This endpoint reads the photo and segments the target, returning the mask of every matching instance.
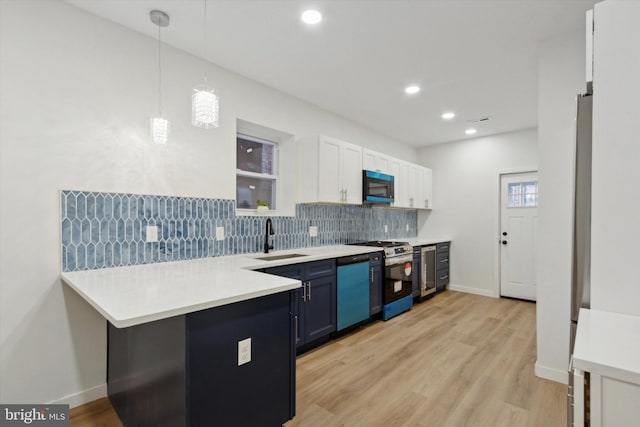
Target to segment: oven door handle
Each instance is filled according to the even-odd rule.
[[[413,261],[413,255],[411,254],[407,254],[409,255],[404,255],[396,257],[386,258],[385,262],[385,266],[388,266],[400,264]]]

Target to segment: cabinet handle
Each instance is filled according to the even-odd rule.
[[[373,287],[374,279],[374,270],[372,266],[370,269],[370,282]]]
[[[312,299],[311,296],[311,282],[309,282],[311,281],[307,282],[308,288],[308,300],[310,301]]]
[[[440,263],[448,262],[448,259],[443,259],[439,261],[441,262]]]
[[[303,293],[302,298],[303,302],[306,301],[306,284],[304,281],[302,285],[303,289]]]
[[[299,341],[299,323],[298,316],[296,315],[294,316],[295,320],[295,343],[297,344]]]

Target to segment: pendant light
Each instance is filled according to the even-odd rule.
[[[192,125],[201,128],[208,129],[219,126],[219,99],[214,89],[207,85],[207,76],[205,71],[204,80],[204,84],[194,87],[192,91]],[[204,0],[204,36],[202,57],[206,59],[207,27],[207,1]]]
[[[168,140],[170,129],[170,124],[168,120],[162,117],[162,85],[161,62],[161,28],[168,26],[170,21],[169,17],[165,12],[157,10],[152,10],[150,13],[150,18],[152,23],[158,26],[158,117],[153,117],[150,122],[151,130],[151,138],[154,143],[166,144]]]

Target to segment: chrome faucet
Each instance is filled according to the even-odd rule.
[[[269,235],[274,235],[273,225],[272,224],[272,220],[269,218],[267,218],[265,226],[265,234],[264,249],[264,253],[269,253],[269,250],[274,248],[273,244],[269,244]]]

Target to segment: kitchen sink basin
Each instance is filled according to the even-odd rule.
[[[308,255],[300,254],[285,254],[281,255],[277,255],[260,257],[258,257],[254,258],[258,260],[269,261],[280,260],[285,259],[301,257],[307,256]]]

